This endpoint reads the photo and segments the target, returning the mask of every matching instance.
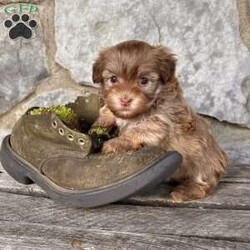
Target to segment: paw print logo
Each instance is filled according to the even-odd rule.
[[[30,20],[29,16],[26,14],[19,16],[18,14],[14,14],[10,21],[9,19],[4,22],[4,26],[9,29],[9,36],[11,39],[15,39],[19,37],[22,37],[26,39],[30,39],[31,38],[33,33],[33,29],[37,27],[37,22],[34,20]]]

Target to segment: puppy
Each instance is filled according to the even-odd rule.
[[[183,162],[180,169],[174,174],[172,179],[178,183],[171,192],[172,201],[180,202],[199,199],[213,193],[215,187],[227,168],[228,162],[226,154],[222,151],[210,132],[207,122],[200,116],[193,112],[184,99],[182,92],[175,75],[176,61],[175,57],[167,48],[160,46],[153,46],[141,41],[125,41],[101,52],[93,66],[93,82],[101,85],[102,92],[105,103],[95,124],[101,126],[108,127],[117,126],[119,130],[119,136],[106,142],[103,147],[102,152],[107,153],[136,150],[145,145],[161,147],[169,151],[175,150],[181,153],[183,157]]]

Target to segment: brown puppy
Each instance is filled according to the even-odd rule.
[[[226,154],[220,148],[214,139],[209,129],[207,122],[201,117],[193,112],[184,99],[182,92],[175,74],[176,60],[174,56],[168,49],[161,46],[152,46],[144,42],[138,41],[127,41],[102,51],[93,66],[93,82],[101,84],[103,96],[105,103],[95,124],[107,127],[118,126],[119,130],[119,136],[106,142],[103,147],[103,153],[108,153],[120,151],[136,150],[144,145],[159,146],[167,150],[178,150],[183,156],[183,162],[180,170],[174,174],[173,179],[179,183],[174,189],[171,194],[174,201],[179,202],[198,199],[202,198],[212,193],[222,175],[225,171],[228,163]]]

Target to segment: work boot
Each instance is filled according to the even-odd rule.
[[[3,166],[8,173],[18,181],[25,184],[30,184],[34,182],[47,192],[49,196],[59,202],[72,207],[92,207],[106,204],[117,201],[147,188],[151,188],[165,180],[179,167],[182,159],[180,154],[176,152],[166,152],[165,150],[153,147],[145,147],[137,151],[104,155],[99,153],[92,153],[94,145],[93,139],[90,135],[79,130],[83,123],[87,127],[91,125],[97,117],[100,106],[100,100],[97,94],[92,94],[87,97],[79,97],[76,102],[68,105],[77,115],[77,122],[68,122],[59,117],[54,111],[44,112],[38,115],[34,114],[37,109],[29,109],[19,120],[14,127],[11,135],[8,135],[3,141],[1,151],[1,161]]]

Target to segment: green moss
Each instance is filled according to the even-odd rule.
[[[100,126],[93,126],[88,132],[89,135],[94,135],[94,134],[98,136],[105,135],[109,134],[108,133],[108,129]]]
[[[71,108],[64,106],[53,106],[46,108],[47,107],[43,107],[35,108],[33,109],[28,112],[29,115],[40,115],[49,112],[54,112],[63,122],[68,123],[73,123],[77,121],[77,116]]]
[[[95,153],[100,152],[104,142],[110,139],[110,137],[108,129],[100,126],[92,126],[88,132],[88,135],[91,137],[92,141],[93,149],[93,153]]]

